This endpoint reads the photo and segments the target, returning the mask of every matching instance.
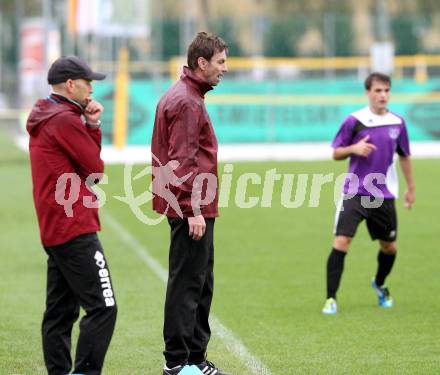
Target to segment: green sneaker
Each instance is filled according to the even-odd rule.
[[[373,277],[371,284],[376,293],[376,294],[378,298],[378,303],[380,307],[387,308],[391,308],[393,305],[393,300],[392,296],[391,296],[388,288],[384,285],[379,287],[376,283],[374,278]]]
[[[335,299],[333,298],[328,298],[325,302],[322,311],[323,314],[329,314],[327,315],[336,314],[337,312],[337,303]]]

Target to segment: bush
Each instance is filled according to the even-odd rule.
[[[297,56],[296,44],[303,34],[305,33],[307,21],[304,16],[300,18],[275,18],[270,21],[272,21],[264,38],[264,54],[267,56],[273,56],[286,57]]]
[[[414,23],[414,19],[406,18],[408,17],[397,17],[392,19],[391,26],[395,47],[395,51],[396,55],[411,55],[415,54],[419,52],[420,45],[418,37],[415,32],[416,28]]]

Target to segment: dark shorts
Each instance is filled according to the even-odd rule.
[[[365,202],[369,197],[353,196],[353,198],[341,201],[337,208],[335,222],[335,236],[341,236],[354,237],[357,229],[362,220],[366,220],[367,227],[372,240],[381,240],[391,242],[395,241],[397,237],[397,218],[394,199],[384,199],[382,204],[378,207],[369,207]]]

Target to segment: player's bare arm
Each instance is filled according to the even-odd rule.
[[[370,153],[376,150],[376,146],[373,144],[368,142],[370,136],[366,136],[359,141],[355,144],[345,147],[338,147],[334,150],[333,155],[333,160],[343,160],[352,155],[357,155],[365,157],[369,157]]]
[[[407,190],[404,196],[404,207],[410,210],[416,199],[415,192],[415,186],[412,173],[412,165],[410,157],[399,156],[400,165],[407,185]]]

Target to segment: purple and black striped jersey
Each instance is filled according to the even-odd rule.
[[[369,136],[368,142],[374,144],[377,148],[367,157],[355,155],[350,155],[349,174],[344,185],[344,194],[389,198],[398,198],[398,182],[394,159],[395,153],[401,156],[410,156],[410,151],[408,134],[403,118],[391,112],[381,115],[374,114],[368,106],[348,116],[342,124],[332,144],[333,148],[349,146],[358,142],[365,137]]]

